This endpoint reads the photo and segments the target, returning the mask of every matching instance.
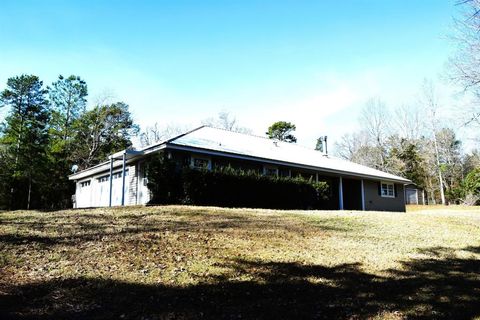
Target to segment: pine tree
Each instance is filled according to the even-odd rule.
[[[9,202],[2,205],[12,208],[29,208],[42,206],[42,195],[38,191],[46,182],[45,176],[47,165],[48,127],[49,115],[48,104],[45,97],[47,92],[43,87],[43,83],[36,75],[23,75],[7,79],[7,87],[0,95],[0,100],[3,105],[11,107],[3,128],[0,142],[4,153],[4,174],[8,182],[9,194],[3,194],[2,201]],[[8,190],[1,190],[7,193]]]
[[[72,149],[78,148],[74,144],[75,131],[73,127],[75,123],[85,112],[86,107],[87,85],[80,77],[72,75],[66,78],[60,75],[57,81],[52,84],[48,89],[52,110],[52,117],[49,130],[51,140],[49,146],[49,175],[52,181],[45,187],[48,191],[46,194],[48,206],[52,208],[63,208],[71,206],[71,195],[75,192],[74,184],[68,180],[68,175],[71,174],[71,167],[76,161],[72,157]]]

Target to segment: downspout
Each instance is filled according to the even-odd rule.
[[[364,185],[364,181],[365,180],[361,179],[361,197],[362,211],[365,211],[365,198]]]
[[[125,175],[126,157],[126,152],[125,152],[122,157],[122,190],[121,205],[124,206],[125,204]]]
[[[343,196],[343,181],[341,175],[339,178],[339,210],[343,210],[344,209]]]
[[[109,184],[109,207],[113,206],[112,205],[112,183],[113,165],[113,161],[114,161],[112,156],[111,155],[110,162],[110,167]]]

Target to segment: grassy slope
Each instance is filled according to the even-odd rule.
[[[180,318],[381,318],[394,319],[424,317],[469,319],[480,316],[480,209],[452,208],[427,211],[412,207],[410,213],[350,212],[308,212],[205,208],[172,206],[83,210],[52,212],[0,212],[0,317],[65,318],[99,318],[112,317],[161,319]]]

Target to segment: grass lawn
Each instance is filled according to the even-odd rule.
[[[254,318],[383,319],[422,318],[451,319],[480,319],[480,209],[464,207],[410,207],[407,213],[366,212],[284,211],[168,206],[59,211],[46,213],[21,211],[0,213],[0,318],[60,319],[136,318],[145,319],[188,319],[197,318],[250,319]]]

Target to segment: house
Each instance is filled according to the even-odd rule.
[[[300,175],[314,181],[328,181],[334,190],[331,209],[362,210],[405,211],[405,200],[404,185],[412,183],[407,179],[324,154],[325,153],[293,144],[251,135],[233,132],[206,126],[202,126],[193,130],[139,150],[124,150],[110,156],[108,161],[71,175],[69,179],[75,181],[76,187],[74,206],[78,208],[146,204],[150,199],[145,172],[145,161],[149,155],[162,151],[168,152],[169,156],[177,162],[194,167],[212,169],[228,165],[246,170],[255,170],[266,175],[293,176]]]

